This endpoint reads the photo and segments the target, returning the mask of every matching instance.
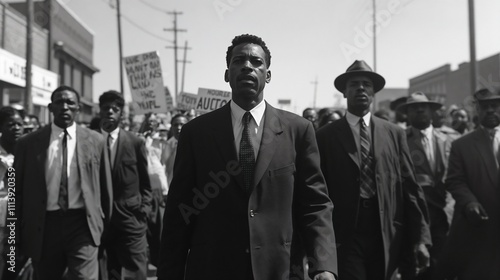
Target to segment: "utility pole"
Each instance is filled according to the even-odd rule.
[[[373,44],[373,71],[376,72],[377,72],[377,68],[376,51],[376,28],[377,24],[376,17],[376,0],[373,0]],[[376,102],[376,98],[374,94],[372,103],[375,111],[377,109]]]
[[[173,23],[174,27],[169,29],[164,29],[164,31],[170,31],[174,33],[174,37],[173,46],[168,46],[165,48],[173,48],[174,50],[174,61],[175,81],[175,91],[174,93],[176,101],[179,93],[178,90],[178,66],[177,64],[178,60],[177,51],[178,47],[177,42],[177,33],[180,32],[185,32],[188,30],[182,29],[178,29],[177,26],[177,16],[183,14],[182,12],[178,12],[174,10],[173,12],[167,12],[175,17]]]
[[[120,91],[124,96],[123,76],[123,60],[122,45],[121,26],[121,21],[120,4],[120,0],[116,0],[117,6],[117,19],[118,25],[117,23],[118,29],[118,36],[119,56],[119,62],[120,72],[119,70],[120,76]]]
[[[186,63],[191,63],[191,61],[188,61],[186,60],[187,56],[187,50],[188,50],[192,49],[188,47],[188,41],[185,42],[184,51],[184,56],[183,60],[177,62],[181,62],[183,63],[182,76],[181,88],[180,92],[184,92],[185,73]]]
[[[32,37],[34,8],[33,0],[27,0],[27,40],[26,49],[25,84],[26,95],[24,100],[26,113],[31,114],[33,113],[32,92],[32,59],[33,61],[32,53],[33,35]]]
[[[470,94],[474,94],[477,89],[477,74],[478,74],[476,57],[475,34],[475,27],[474,4],[474,0],[469,0],[468,2],[469,10],[468,8],[469,18],[469,30],[470,52],[470,90],[471,90]]]
[[[313,108],[316,108],[317,92],[318,79],[316,75],[315,81],[311,82],[311,84],[314,84],[314,88],[313,103]]]

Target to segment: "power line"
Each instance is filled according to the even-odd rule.
[[[174,43],[172,42],[174,41],[168,40],[157,35],[153,33],[152,33],[138,24],[136,23],[127,16],[122,13],[122,18],[123,18],[128,22],[133,25],[137,28],[151,36],[163,41],[170,43]]]
[[[146,6],[158,12],[167,13],[169,12],[157,6],[151,4],[143,0],[139,0],[139,2],[141,2]]]
[[[121,17],[126,20],[126,21],[140,30],[145,33],[155,38],[169,43],[173,43],[173,41],[166,39],[160,36],[155,34],[143,27],[121,12]],[[116,6],[111,4],[113,3],[112,2],[107,0],[100,0],[102,1],[107,4],[108,4],[111,9],[116,9]]]

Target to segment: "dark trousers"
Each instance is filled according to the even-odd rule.
[[[111,227],[106,243],[107,265],[109,280],[118,280],[122,279],[129,280],[146,280],[147,276],[147,247],[146,230],[138,234],[133,234],[114,229]]]
[[[37,280],[55,280],[62,279],[64,273],[67,267],[67,272],[65,278],[70,280],[75,279],[98,279],[98,264],[97,260],[98,248],[94,243],[87,222],[85,210],[82,209],[76,210],[71,209],[64,212],[60,210],[54,211],[47,211],[45,221],[43,236],[42,254],[40,260],[33,262],[35,278]]]
[[[354,234],[350,243],[338,248],[339,260],[339,279],[346,280],[380,280],[384,279],[384,253],[379,214],[379,210],[376,197],[371,199],[360,199],[356,224],[356,228]]]

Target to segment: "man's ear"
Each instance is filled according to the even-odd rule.
[[[224,74],[224,78],[225,82],[229,82],[229,74],[227,69],[226,69]]]
[[[49,103],[48,106],[49,112],[52,112],[52,103]]]
[[[269,83],[271,80],[271,71],[269,70],[267,70],[266,75],[266,83]]]

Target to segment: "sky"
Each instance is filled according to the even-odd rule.
[[[345,104],[345,99],[333,86],[333,80],[358,58],[364,60],[374,69],[373,31],[373,9],[372,0],[143,0],[121,0],[123,56],[129,56],[158,50],[161,61],[164,84],[173,93],[175,88],[174,67],[174,51],[166,46],[173,46],[174,33],[163,30],[173,28],[173,16],[167,12],[177,11],[183,13],[177,17],[177,28],[187,30],[178,34],[178,44],[181,48],[187,40],[190,49],[187,53],[184,92],[197,93],[199,87],[230,91],[230,86],[224,80],[226,50],[234,36],[247,33],[262,37],[270,49],[272,58],[270,68],[273,78],[264,91],[264,97],[270,104],[300,114],[305,107],[329,107]],[[376,71],[386,78],[386,87],[409,87],[409,79],[445,64],[451,64],[454,70],[461,63],[469,61],[469,41],[468,0],[376,0],[377,33],[376,38]],[[76,14],[94,33],[94,65],[101,70],[94,75],[94,100],[105,90],[120,88],[116,0],[60,0]],[[479,60],[500,52],[500,0],[476,0],[475,4],[476,56]],[[278,99],[291,99],[291,106],[278,106]],[[124,76],[125,100],[130,100],[129,86]],[[178,64],[179,92],[181,85],[182,64]],[[178,50],[178,59],[183,60],[184,50]],[[316,78],[316,105],[314,100]]]

